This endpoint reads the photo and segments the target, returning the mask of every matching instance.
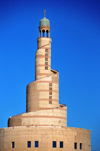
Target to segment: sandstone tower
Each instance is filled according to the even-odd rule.
[[[35,63],[35,81],[32,82],[27,85],[26,92],[26,113],[20,114],[9,118],[8,121],[8,126],[9,127],[0,129],[0,151],[40,151],[75,151],[75,150],[80,151],[80,150],[85,151],[91,151],[91,146],[90,131],[82,128],[75,128],[67,127],[67,106],[62,104],[59,104],[59,72],[55,70],[51,69],[51,49],[50,26],[50,21],[44,17],[44,18],[40,20],[39,32],[39,36],[37,40],[38,44],[38,48],[36,52]]]

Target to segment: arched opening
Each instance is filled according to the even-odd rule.
[[[46,38],[50,37],[50,32],[47,28],[47,30],[43,29],[40,29],[39,32],[39,37],[48,37]]]
[[[46,33],[46,37],[49,37],[49,33],[48,35],[49,31],[47,29]]]
[[[42,37],[42,34],[40,29],[39,33],[39,37]]]
[[[43,30],[42,33],[42,37],[45,37],[45,30]]]

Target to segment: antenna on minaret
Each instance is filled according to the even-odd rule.
[[[44,12],[44,16],[45,18],[46,11],[45,9]]]

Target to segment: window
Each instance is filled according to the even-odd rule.
[[[15,148],[15,142],[12,142],[12,148]]]
[[[52,147],[55,148],[56,148],[56,141],[53,141],[52,143]]]
[[[52,87],[49,87],[49,90],[52,90]]]
[[[28,141],[27,143],[27,147],[30,148],[31,148],[31,141]]]
[[[45,62],[45,65],[48,65],[48,62]]]
[[[43,37],[45,37],[45,30],[43,30],[42,33],[43,33]]]
[[[63,142],[61,140],[60,144],[60,148],[63,148]]]
[[[46,32],[46,37],[48,37],[48,29]]]
[[[82,143],[80,143],[80,149],[82,149]]]
[[[48,52],[48,49],[45,49],[45,52]]]
[[[52,104],[52,101],[49,101],[49,104]]]
[[[35,141],[35,148],[39,147],[39,145],[38,141]]]
[[[77,149],[77,143],[75,141],[74,145],[74,149]]]
[[[48,58],[45,58],[45,61],[48,61]]]
[[[49,83],[49,86],[52,86],[52,83]]]
[[[45,66],[45,70],[48,70],[48,66]]]
[[[48,56],[48,53],[45,53],[45,56]]]
[[[49,96],[49,99],[52,99],[52,96]]]
[[[52,92],[49,92],[49,95],[52,95]]]

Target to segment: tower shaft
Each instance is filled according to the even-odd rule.
[[[34,125],[43,126],[41,125],[49,126],[53,125],[58,126],[63,126],[65,127],[67,123],[67,117],[66,115],[67,109],[66,105],[63,105],[59,104],[59,72],[55,70],[51,69],[51,47],[50,28],[50,24],[49,20],[44,17],[40,22],[39,31],[39,36],[37,40],[38,44],[38,48],[36,52],[35,61],[35,81],[32,82],[27,85],[26,92],[26,113],[22,114],[23,115],[13,117],[9,119],[8,124],[9,127],[14,126],[30,125]]]

